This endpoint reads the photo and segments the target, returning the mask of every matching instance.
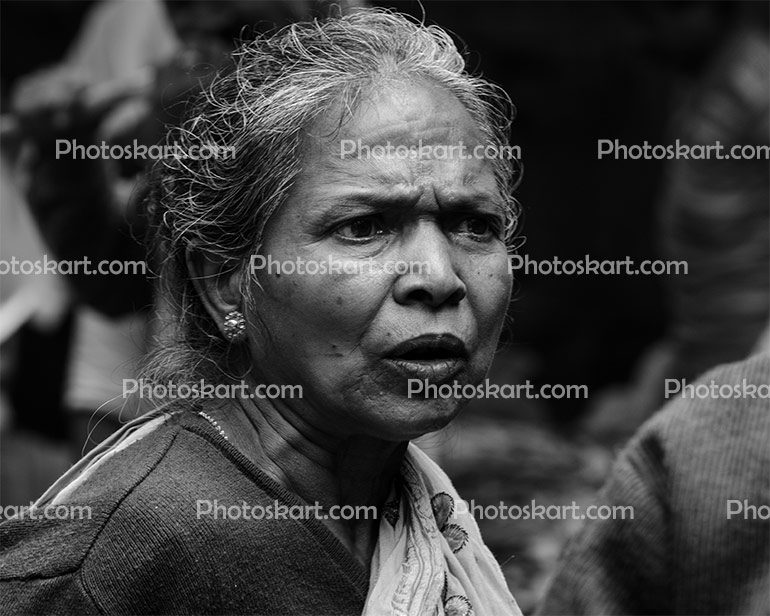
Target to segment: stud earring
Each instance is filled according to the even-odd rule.
[[[225,337],[232,343],[241,341],[245,337],[246,329],[246,323],[244,315],[238,310],[227,313],[224,320],[224,329]]]

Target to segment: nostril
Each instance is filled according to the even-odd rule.
[[[429,304],[433,303],[433,297],[431,293],[425,289],[421,288],[416,288],[411,291],[408,295],[408,299],[418,303],[422,303]]]
[[[399,304],[421,304],[433,308],[439,308],[445,305],[455,306],[466,296],[466,287],[454,265],[449,262],[441,262],[435,259],[430,261],[431,267],[424,271],[405,274],[396,278],[393,289],[394,297]]]
[[[460,303],[466,296],[466,291],[464,285],[463,287],[456,289],[445,302],[451,305],[456,305]]]
[[[466,291],[464,285],[455,289],[449,294],[445,293],[433,292],[424,288],[413,288],[406,296],[406,303],[418,303],[427,305],[435,308],[445,305],[449,305],[453,306],[458,304],[466,297]]]

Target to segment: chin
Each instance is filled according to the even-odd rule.
[[[462,401],[454,399],[416,400],[402,400],[394,401],[392,406],[377,415],[376,425],[372,426],[373,436],[385,440],[398,442],[416,439],[424,435],[444,428],[457,416],[464,405]]]

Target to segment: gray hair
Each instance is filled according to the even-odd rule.
[[[427,26],[395,12],[379,9],[362,9],[343,16],[292,25],[243,45],[233,53],[234,67],[214,80],[181,126],[169,132],[169,142],[188,151],[194,147],[232,147],[236,156],[202,159],[166,158],[157,170],[149,204],[152,226],[151,244],[159,266],[159,302],[174,324],[174,333],[155,357],[150,372],[178,379],[222,378],[239,347],[224,342],[197,294],[187,271],[185,255],[189,247],[216,261],[231,262],[245,274],[251,255],[258,253],[267,221],[283,205],[301,169],[306,132],[315,119],[343,101],[345,110],[353,110],[369,84],[381,77],[424,80],[440,85],[460,101],[490,144],[506,145],[514,108],[503,91],[488,82],[465,73],[465,62],[448,33],[436,26]],[[506,242],[512,242],[519,208],[513,196],[517,174],[510,160],[492,159],[499,191],[504,196],[507,214]],[[248,275],[242,275],[245,302],[253,302]]]

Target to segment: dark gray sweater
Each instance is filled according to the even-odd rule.
[[[193,411],[174,414],[162,427],[107,460],[90,481],[76,491],[74,502],[92,507],[91,520],[9,520],[0,525],[0,613],[88,614],[204,613],[209,614],[361,614],[367,592],[369,574],[318,519],[228,521],[207,516],[197,519],[196,500],[209,499],[227,505],[272,506],[274,501],[289,506],[305,503],[268,477]]]
[[[688,614],[770,614],[770,520],[766,517],[770,507],[770,399],[737,398],[675,399],[643,426],[620,456],[600,496],[600,503],[634,506],[634,519],[590,521],[567,547],[558,570],[539,612],[543,614]],[[723,366],[706,374],[697,382],[708,385],[770,384],[770,355],[764,354],[743,362]]]

